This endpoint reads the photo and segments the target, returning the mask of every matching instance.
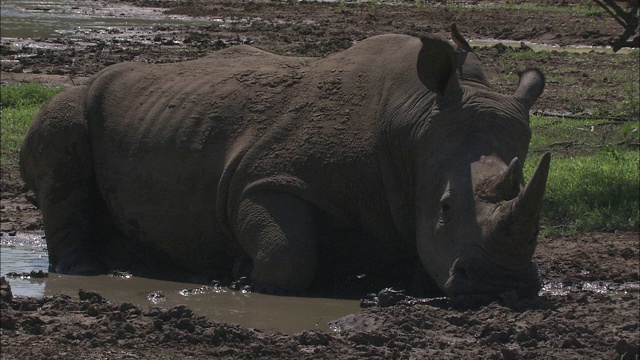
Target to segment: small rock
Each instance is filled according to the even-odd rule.
[[[157,304],[166,300],[165,297],[165,295],[160,291],[155,291],[157,292],[153,292],[147,295],[147,299],[152,302],[152,303]]]
[[[395,290],[391,288],[385,288],[378,293],[378,305],[381,307],[387,307],[395,305],[401,301],[406,299],[407,297],[403,290]]]
[[[564,339],[561,346],[563,348],[583,348],[584,346],[577,338],[571,337],[570,338]]]
[[[135,333],[135,327],[130,323],[126,323],[123,327],[123,329],[127,332],[132,334]]]
[[[170,318],[174,318],[178,319],[183,318],[191,318],[193,314],[192,310],[185,305],[179,305],[169,309],[168,313],[168,317]]]
[[[3,315],[1,322],[0,320],[0,329],[9,330],[15,330],[15,322],[14,317],[7,313],[6,312],[5,314],[3,310]]]
[[[103,299],[103,297],[99,294],[95,292],[89,291],[85,291],[81,289],[80,289],[78,294],[80,300],[85,300],[89,301],[90,304],[102,303]]]
[[[97,305],[93,304],[87,310],[87,314],[92,317],[95,317],[99,315],[100,313],[100,311]]]
[[[122,312],[126,312],[131,309],[135,309],[136,307],[135,305],[131,303],[125,302],[126,303],[122,303],[119,307],[119,311]]]
[[[634,250],[630,248],[626,248],[620,251],[620,255],[623,259],[628,260],[636,256]]]
[[[538,344],[537,340],[533,339],[530,340],[522,343],[521,342],[521,346],[525,348],[535,348],[539,345]]]
[[[12,301],[13,297],[12,291],[10,286],[8,282],[6,280],[4,276],[3,276],[1,277],[0,278],[0,301],[8,303]]]
[[[35,271],[37,270],[32,270],[31,272],[30,270],[29,277],[32,278],[47,278],[48,276],[48,272],[45,272],[41,270]]]
[[[237,280],[232,282],[229,286],[230,289],[233,290],[241,290],[244,286],[249,285],[251,285],[249,279],[246,277],[241,277]]]
[[[505,348],[501,349],[502,357],[503,359],[508,360],[513,360],[518,359],[520,358],[520,354],[514,349]]]
[[[379,300],[375,293],[372,293],[365,295],[365,297],[361,299],[360,300],[360,307],[363,308],[373,307],[378,305]]]
[[[589,303],[589,294],[584,292],[580,292],[582,293],[572,293],[568,295],[569,299],[576,302],[576,303],[585,304]]]
[[[195,331],[195,326],[192,322],[190,318],[182,318],[177,322],[176,327],[178,329],[187,331],[191,333]]]
[[[298,335],[299,341],[301,345],[315,345],[313,346],[322,345],[326,345],[329,343],[329,339],[327,335],[320,331],[306,330]]]

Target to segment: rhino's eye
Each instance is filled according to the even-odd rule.
[[[449,220],[451,216],[451,197],[447,193],[440,201],[440,213],[441,211],[440,221],[444,223],[449,221]]]

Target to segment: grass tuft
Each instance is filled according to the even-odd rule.
[[[9,165],[17,165],[18,151],[23,138],[33,118],[37,113],[42,104],[63,88],[48,87],[36,84],[25,84],[23,85],[2,85],[0,88],[0,104],[1,130],[1,162],[2,166]]]
[[[551,150],[552,160],[541,221],[544,236],[566,235],[578,232],[632,230],[637,231],[640,224],[640,205],[638,137],[638,128],[640,124],[636,121],[624,122],[595,119],[569,119],[533,116],[530,122],[533,135],[529,152],[535,154]],[[525,165],[525,177],[530,176],[537,165],[537,157],[531,154]]]

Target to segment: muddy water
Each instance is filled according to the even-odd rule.
[[[163,14],[164,9],[156,8],[142,8],[126,5],[116,5],[94,0],[56,0],[42,1],[20,0],[2,0],[1,5],[2,17],[1,34],[2,38],[38,38],[63,37],[81,37],[83,33],[97,30],[106,31],[116,28],[161,25],[165,26],[180,25],[194,25],[211,24],[211,19],[206,20],[190,18],[179,16],[171,16]]]
[[[329,332],[328,322],[359,311],[359,301],[330,299],[271,296],[254,293],[246,293],[225,288],[204,287],[192,284],[162,281],[136,277],[98,276],[72,276],[50,273],[48,277],[43,279],[25,279],[17,277],[8,278],[15,296],[49,296],[60,293],[67,294],[77,299],[78,290],[96,291],[110,300],[120,302],[130,302],[142,307],[155,306],[171,307],[184,303],[198,314],[203,315],[215,320],[239,324],[248,327],[257,328],[267,331],[278,331],[288,333],[296,333],[306,329],[321,329]],[[45,240],[38,234],[20,234],[13,236],[2,235],[0,242],[0,276],[9,273],[26,273],[39,270],[47,271],[48,261]],[[540,293],[563,297],[576,292],[606,293],[613,295],[636,294],[640,293],[640,287],[637,282],[620,284],[607,281],[598,281],[567,284],[558,281],[546,282]]]
[[[43,279],[34,279],[8,278],[15,296],[48,296],[60,293],[67,294],[77,299],[79,289],[96,292],[113,301],[122,302],[130,302],[142,307],[157,306],[170,307],[182,304],[189,306],[195,313],[217,320],[269,331],[278,331],[292,334],[307,329],[321,329],[329,332],[328,322],[359,311],[359,301],[318,298],[309,298],[273,296],[209,287],[202,287],[192,284],[161,281],[135,277],[95,276],[72,276],[50,273],[48,277]],[[7,236],[3,233],[0,245],[0,274],[4,276],[9,272],[22,273],[34,270],[47,270],[48,262],[44,241],[40,236],[20,234],[16,236]]]

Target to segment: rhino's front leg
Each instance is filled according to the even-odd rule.
[[[41,209],[43,213],[44,222],[50,259],[50,271],[63,274],[84,275],[104,274],[107,270],[104,260],[104,238],[109,232],[104,223],[97,220],[97,212],[102,210],[99,201],[96,196],[85,189],[79,189],[74,191],[68,197],[54,204],[47,200],[42,201]]]
[[[313,208],[306,202],[290,194],[278,192],[256,192],[245,198],[240,204],[236,227],[236,234],[240,244],[251,258],[253,262],[253,269],[251,273],[251,280],[258,286],[274,287],[285,290],[299,290],[307,288],[312,284],[316,272],[317,256],[317,231]]]

